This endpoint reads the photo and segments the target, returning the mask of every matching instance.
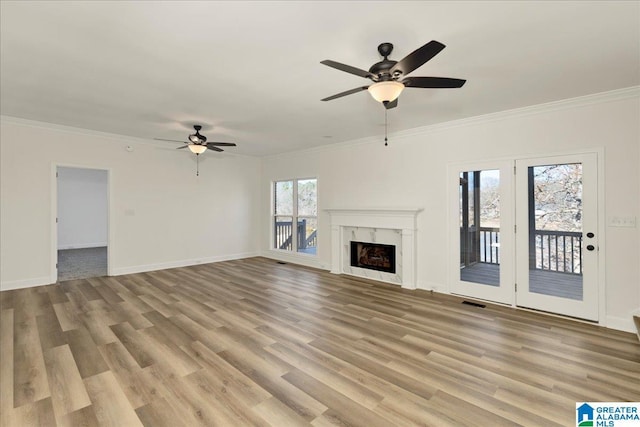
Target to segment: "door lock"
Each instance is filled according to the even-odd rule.
[[[595,247],[594,245],[587,245],[587,250],[592,251],[596,248]]]

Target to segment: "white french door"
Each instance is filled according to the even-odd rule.
[[[449,273],[450,281],[450,291],[456,294],[508,304],[512,304],[514,300],[513,289],[513,268],[514,262],[513,251],[514,243],[513,239],[512,188],[513,163],[509,160],[495,162],[479,162],[450,165],[448,174],[449,190],[449,217],[451,221],[450,234],[451,249]]]
[[[448,171],[450,264],[449,269],[450,293],[589,320],[597,321],[599,313],[598,260],[599,225],[598,216],[598,164],[597,153],[579,153],[570,155],[488,162],[478,162],[449,165]]]
[[[597,153],[585,153],[572,155],[516,160],[516,237],[517,305],[521,306],[594,321],[598,321],[598,242],[600,238],[598,228]]]

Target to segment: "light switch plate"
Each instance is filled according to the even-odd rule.
[[[612,227],[616,227],[635,228],[636,226],[636,217],[631,216],[627,217],[619,216],[609,217],[608,225]]]

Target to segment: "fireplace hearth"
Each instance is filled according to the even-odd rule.
[[[396,245],[391,245],[368,242],[350,241],[351,266],[354,267],[375,270],[393,274],[396,272]]]

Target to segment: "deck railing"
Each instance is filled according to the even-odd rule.
[[[500,229],[493,227],[480,227],[480,243],[479,247],[480,255],[480,262],[492,264],[500,264],[499,237]]]
[[[292,221],[276,221],[275,226],[275,247],[279,249],[292,250],[293,228]],[[297,227],[297,234],[298,250],[303,250],[309,248],[313,248],[317,246],[317,230],[315,230],[307,236],[307,219],[298,220]]]
[[[535,238],[535,256],[530,256],[530,268],[574,274],[582,274],[582,232],[577,232],[559,231],[535,230],[534,234]]]
[[[582,232],[535,230],[532,244],[530,260],[530,268],[535,269],[574,274],[582,274]],[[479,227],[479,243],[477,249],[479,256],[479,262],[491,264],[500,264],[500,229],[492,227]]]

